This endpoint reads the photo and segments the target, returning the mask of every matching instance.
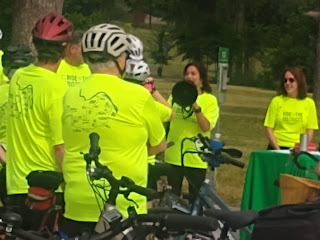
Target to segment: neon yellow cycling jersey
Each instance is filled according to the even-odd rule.
[[[148,169],[147,156],[147,144],[154,146],[158,145],[164,137],[165,133],[160,117],[154,110],[155,106],[154,100],[149,92],[141,86],[127,82],[113,75],[101,74],[92,74],[89,79],[74,87],[69,89],[65,96],[63,106],[64,110],[63,117],[63,136],[65,144],[65,156],[63,164],[63,173],[66,184],[65,191],[65,217],[78,221],[84,221],[97,222],[100,212],[96,199],[86,177],[86,164],[79,152],[87,152],[89,148],[89,134],[94,131],[100,135],[100,142],[101,152],[99,159],[102,165],[107,165],[118,180],[122,176],[130,177],[137,185],[145,187],[147,183],[147,173]],[[137,212],[146,214],[146,198],[138,194],[131,193],[129,197],[138,204]],[[136,205],[119,194],[116,205],[123,215],[127,217],[127,207]],[[101,184],[108,186],[103,180]],[[102,202],[98,200],[102,206]]]
[[[91,72],[87,64],[83,63],[78,66],[73,66],[69,64],[63,59],[62,59],[57,71],[57,74],[66,82],[69,87],[72,87],[77,85],[88,78],[91,74]]]
[[[312,99],[308,97],[302,100],[302,99],[291,98],[283,95],[273,98],[268,108],[264,124],[265,127],[273,128],[274,134],[276,138],[277,142],[279,146],[288,147],[292,147],[300,141],[300,134],[306,132],[306,129],[318,129],[318,125],[316,111],[315,103]]]
[[[7,182],[8,194],[24,194],[28,192],[28,187],[26,177],[31,171],[38,170],[53,170],[57,172],[58,168],[53,151],[53,146],[63,144],[61,127],[62,105],[62,100],[67,88],[66,84],[53,72],[41,67],[32,64],[28,66],[17,70],[10,82],[8,105],[7,138]]]
[[[219,113],[219,108],[217,102],[216,97],[211,94],[204,92],[203,94],[199,95],[196,101],[201,108],[203,114],[210,124],[210,130],[206,132],[203,132],[198,125],[196,117],[194,112],[190,117],[178,104],[173,104],[172,108],[175,113],[175,118],[171,121],[169,133],[167,138],[167,142],[174,142],[174,145],[166,150],[165,155],[165,162],[169,163],[174,165],[181,166],[181,142],[183,138],[188,137],[192,137],[196,136],[200,133],[204,136],[210,137],[210,132],[214,127],[217,121]],[[189,167],[207,169],[207,163],[202,161],[200,157],[196,154],[186,154],[184,157],[184,166]],[[193,142],[185,141],[183,150],[190,149],[195,149]],[[169,102],[172,102],[172,98],[170,95]]]

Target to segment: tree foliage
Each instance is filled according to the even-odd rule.
[[[155,33],[156,37],[150,46],[152,58],[159,66],[167,64],[168,59],[162,55],[161,36],[170,47],[174,46],[177,50],[177,54],[182,55],[183,59],[196,60],[202,60],[213,64],[217,61],[218,47],[228,47],[230,51],[230,69],[229,76],[232,84],[264,87],[273,89],[286,66],[298,65],[304,68],[310,86],[315,74],[317,48],[316,44],[318,28],[318,23],[303,14],[309,10],[319,10],[320,2],[315,0],[177,0],[64,0],[63,14],[73,22],[75,29],[87,29],[93,25],[105,22],[111,22],[134,23],[135,14],[144,13],[162,17],[168,24],[165,31],[161,30]],[[4,38],[0,43],[5,45],[10,41],[12,29],[11,24],[13,20],[12,1],[0,1],[0,27],[4,33]],[[152,34],[157,31],[155,27]]]
[[[119,19],[126,20],[128,9],[126,5],[123,0],[106,0],[108,1],[102,0],[65,0],[63,13],[69,20],[73,22],[75,29],[81,29],[85,30],[95,25],[102,23],[109,23]]]
[[[0,49],[4,49],[9,43],[11,38],[12,26],[11,27],[12,19],[12,1],[9,2],[9,3],[5,1],[0,1],[0,16],[1,14],[0,23],[0,29],[1,29],[3,33],[3,37],[0,41]]]
[[[160,78],[162,76],[162,72],[164,65],[168,65],[168,61],[172,59],[172,57],[169,53],[172,47],[169,42],[167,34],[166,27],[162,27],[158,33],[154,35],[153,41],[150,45],[150,53],[152,60],[153,58],[154,63],[158,65],[157,74]]]
[[[197,60],[209,59],[212,63],[217,61],[218,46],[230,48],[231,83],[235,84],[264,87],[273,89],[276,83],[285,67],[296,65],[303,67],[307,75],[310,84],[313,79],[316,53],[317,24],[302,14],[306,11],[317,8],[317,0],[204,0],[200,1],[186,0],[161,1],[164,19],[173,25],[171,35],[173,43],[178,48],[178,53],[183,55],[184,59]],[[257,63],[262,63],[262,70],[256,71]]]

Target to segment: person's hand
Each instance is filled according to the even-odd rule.
[[[147,77],[149,78],[146,78],[143,84],[146,89],[152,94],[156,91],[155,85],[154,83],[154,79],[151,77]]]
[[[199,106],[196,102],[192,104],[192,107],[195,113],[200,113],[202,110],[200,106]]]

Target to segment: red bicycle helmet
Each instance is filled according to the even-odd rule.
[[[71,22],[64,17],[64,16],[56,14],[49,14],[45,16],[38,20],[35,26],[32,31],[33,36],[41,39],[55,41],[65,41],[69,39],[71,37],[72,33],[72,26]]]

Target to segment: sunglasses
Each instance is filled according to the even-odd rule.
[[[284,81],[285,84],[288,80],[291,84],[292,83],[296,80],[293,78],[285,78]]]

